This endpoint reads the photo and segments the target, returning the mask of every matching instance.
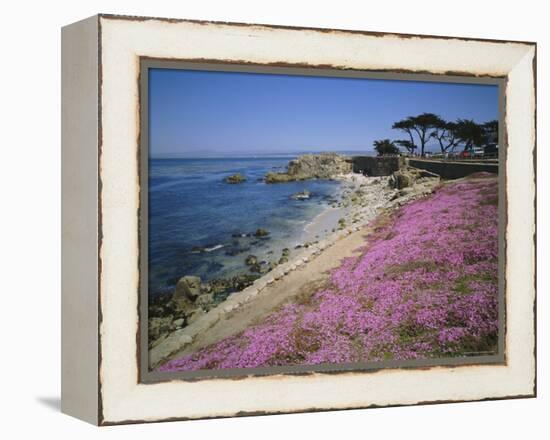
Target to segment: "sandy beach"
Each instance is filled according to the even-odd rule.
[[[378,209],[382,208],[389,200],[394,193],[393,189],[388,186],[388,177],[368,177],[361,174],[346,174],[336,177],[341,183],[338,199],[338,203],[334,203],[319,214],[308,224],[304,228],[301,239],[303,243],[312,243],[329,237],[337,231],[351,225],[359,225],[371,220]]]

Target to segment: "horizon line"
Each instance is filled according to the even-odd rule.
[[[182,158],[237,158],[266,157],[293,157],[298,155],[311,154],[334,153],[343,155],[357,153],[371,153],[376,152],[372,149],[348,150],[328,150],[305,151],[287,152],[245,152],[225,153],[221,152],[201,153],[166,153],[158,155],[149,155],[150,160],[151,159]]]

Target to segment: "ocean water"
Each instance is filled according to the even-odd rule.
[[[150,159],[149,167],[149,295],[171,290],[179,278],[185,275],[198,275],[205,281],[251,272],[245,262],[246,256],[252,254],[265,261],[276,261],[280,258],[282,249],[287,247],[292,250],[307,237],[305,227],[328,206],[330,200],[337,194],[340,182],[327,180],[315,180],[277,184],[266,184],[260,180],[268,171],[282,171],[293,157],[262,157],[256,158],[162,159]],[[245,176],[247,181],[240,184],[226,184],[223,178],[238,172]],[[259,227],[269,231],[269,236],[265,238],[234,236],[254,233]],[[306,189],[312,193],[309,200],[292,200],[291,195]]]

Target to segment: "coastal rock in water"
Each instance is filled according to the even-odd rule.
[[[265,182],[268,183],[284,183],[296,180],[298,180],[286,173],[278,173],[268,172],[265,177]]]
[[[252,284],[257,278],[257,276],[246,274],[241,274],[236,276],[231,279],[232,287],[235,291],[239,291],[244,289]]]
[[[195,302],[194,305],[200,305],[204,308],[208,308],[219,300],[219,295],[240,291],[251,285],[258,277],[257,275],[249,274],[240,274],[230,278],[222,278],[214,279],[202,286],[202,293]],[[210,296],[205,296],[207,293],[212,295],[212,300],[209,305]],[[256,259],[256,264],[259,264]]]
[[[256,256],[254,255],[248,255],[245,260],[245,264],[249,266],[250,266],[254,265],[258,263],[258,260]]]
[[[330,178],[336,175],[348,173],[352,171],[352,165],[344,157],[334,153],[325,153],[317,155],[307,154],[299,157],[295,160],[291,161],[288,166],[287,173],[291,176],[302,178]]]
[[[285,248],[282,251],[282,253],[281,257],[278,261],[278,263],[279,265],[287,263],[289,260],[290,253],[290,249],[289,248]]]
[[[225,178],[225,182],[231,184],[235,184],[242,183],[246,181],[246,178],[241,174],[240,173],[236,173]]]
[[[195,307],[192,301],[185,297],[173,299],[169,305],[177,315],[186,316],[189,312],[195,308]]]
[[[178,301],[184,298],[194,301],[201,293],[201,281],[200,277],[187,275],[179,279],[179,281],[177,282],[173,297],[173,300]]]
[[[194,276],[187,276],[180,278],[173,293],[166,293],[157,295],[150,300],[148,334],[149,348],[155,347],[168,336],[193,323],[223,300],[231,293],[241,291],[252,284],[260,275],[243,273],[230,278],[220,278],[201,284],[201,278]],[[268,266],[263,261],[261,265]]]
[[[282,183],[291,181],[311,179],[315,178],[322,179],[329,179],[341,174],[346,174],[352,172],[352,164],[343,156],[333,153],[324,153],[320,154],[308,154],[300,156],[296,159],[289,162],[286,173],[278,173],[270,172],[266,174],[265,179],[266,183]]]
[[[214,279],[216,280],[212,280],[209,284],[209,289],[208,291],[212,293],[214,295],[227,291],[229,286],[229,282],[227,280],[223,279]]]
[[[262,228],[258,228],[254,234],[255,237],[265,237],[269,235],[269,232],[266,230]]]
[[[265,273],[269,272],[270,269],[267,263],[265,262],[260,262],[250,266],[250,271],[253,272],[261,274],[265,274]]]
[[[299,192],[292,195],[291,198],[291,199],[296,200],[306,200],[310,198],[311,194],[308,190],[304,190],[304,191]]]

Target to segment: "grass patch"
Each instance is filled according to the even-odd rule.
[[[402,344],[409,343],[417,340],[420,336],[425,335],[426,329],[412,320],[409,320],[400,324],[397,330],[397,334],[399,338],[399,342]]]
[[[393,231],[390,231],[384,238],[383,236],[383,240],[390,240],[394,238],[395,236],[396,238],[397,233]]]
[[[294,331],[293,334],[294,345],[298,353],[312,353],[317,351],[320,349],[321,345],[319,341],[315,339],[317,334],[313,331],[297,327]]]
[[[315,293],[315,291],[311,290],[313,291],[308,291],[299,293],[295,298],[293,302],[299,305],[303,306],[308,305],[312,305],[313,303],[313,297]]]
[[[372,311],[374,307],[375,303],[374,299],[372,298],[370,298],[360,297],[358,300],[362,307],[366,309],[367,310]]]
[[[434,271],[439,269],[438,265],[431,261],[425,261],[420,260],[416,261],[412,261],[404,263],[399,265],[395,265],[388,267],[386,267],[385,272],[388,275],[396,275],[420,269],[424,269],[427,271]]]
[[[451,352],[452,356],[472,356],[496,354],[498,351],[498,337],[496,333],[492,333],[479,338],[468,335],[464,337],[459,341],[456,344]]]
[[[498,206],[498,196],[494,196],[490,197],[481,201],[480,204],[483,205],[487,205]]]
[[[289,302],[295,303],[302,306],[311,306],[315,303],[314,299],[314,295],[321,290],[327,287],[327,281],[323,279],[310,282],[301,287],[297,295],[292,298],[291,297]]]
[[[452,289],[453,291],[463,295],[466,295],[472,293],[470,288],[468,284],[469,279],[466,277],[462,277],[458,278],[454,285]]]
[[[458,278],[457,279],[452,289],[455,292],[462,294],[468,294],[472,293],[472,289],[468,286],[470,282],[490,282],[494,283],[497,282],[497,276],[491,273],[486,272],[482,273],[468,275],[463,275]]]
[[[475,172],[463,178],[466,179],[493,179],[497,177],[497,174],[483,171],[478,171],[480,172]]]

